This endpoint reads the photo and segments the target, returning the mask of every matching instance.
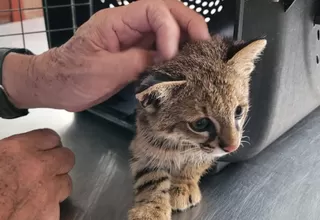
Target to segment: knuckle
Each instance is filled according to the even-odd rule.
[[[48,128],[44,129],[42,129],[38,131],[42,133],[41,134],[48,137],[53,144],[57,144],[61,142],[61,139],[58,133],[51,129],[46,129]]]
[[[14,137],[12,136],[5,139],[1,140],[0,144],[1,146],[1,151],[12,152],[17,152],[21,151],[22,145],[21,141],[16,136]]]
[[[10,136],[1,140],[0,139],[0,144],[6,146],[10,146],[10,148],[12,148],[17,147],[17,148],[21,147],[21,143],[22,145],[23,143],[22,138],[24,135],[25,134],[17,134]],[[25,146],[27,144],[25,143],[24,143]]]
[[[54,130],[47,128],[42,128],[44,129],[39,129],[38,131],[45,135],[50,136],[52,136],[59,137],[59,136]]]
[[[155,10],[155,12],[159,11],[163,12],[163,10],[168,11],[169,11],[169,9],[166,4],[163,0],[153,0],[151,1],[150,0],[142,2],[144,3],[147,9]]]
[[[154,2],[156,4],[165,6],[166,5],[164,1],[165,0],[154,0],[150,1],[146,1],[149,3],[147,4],[154,5]]]
[[[21,174],[24,175],[25,175],[25,180],[39,180],[43,178],[44,174],[46,169],[44,164],[40,161],[36,159],[29,159],[31,160],[24,159],[26,160],[24,166],[25,167],[21,170]]]
[[[36,174],[44,174],[47,165],[45,160],[43,159],[34,158],[32,161],[31,159],[29,164],[31,169],[32,167],[32,172],[34,172]]]
[[[64,153],[66,156],[68,163],[72,168],[75,164],[75,155],[70,149],[65,147],[66,148],[63,148],[65,152]]]
[[[12,140],[16,140],[20,138],[18,137],[20,137],[24,134],[14,134],[16,135],[12,135],[1,140],[0,141],[1,142],[9,141]]]

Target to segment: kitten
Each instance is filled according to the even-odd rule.
[[[201,199],[201,194],[198,184],[200,178],[213,163],[215,159],[235,151],[241,143],[243,128],[249,107],[249,86],[250,76],[254,69],[255,62],[266,46],[266,40],[260,39],[247,43],[235,42],[216,35],[210,40],[186,44],[181,51],[173,60],[151,67],[146,73],[137,89],[136,96],[140,103],[137,107],[136,130],[136,135],[130,146],[130,150],[132,154],[131,168],[134,179],[134,189],[135,195],[133,208],[129,212],[129,220],[170,220],[172,211],[182,211],[199,203]]]

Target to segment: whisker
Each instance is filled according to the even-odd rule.
[[[243,126],[243,129],[245,129],[245,128],[249,122],[251,118],[252,117],[248,117],[248,118],[245,122]]]
[[[251,143],[247,141],[241,141],[241,143],[245,143],[251,145]]]
[[[186,153],[195,152],[197,151],[197,148],[193,147],[179,151],[182,153]]]
[[[248,141],[250,141],[250,137],[248,136],[243,136],[242,139],[248,139]]]

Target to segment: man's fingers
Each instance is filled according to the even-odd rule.
[[[162,57],[166,60],[173,58],[178,51],[180,36],[180,30],[187,34],[192,40],[208,40],[210,37],[207,25],[203,17],[177,0],[141,0],[124,7],[120,7],[109,11],[109,28],[106,28],[105,35],[110,35],[110,31],[106,31],[111,29],[123,48],[127,48],[133,45],[136,45],[139,40],[143,39],[146,34],[153,32],[156,39],[157,49]],[[147,46],[150,42],[146,42]],[[106,43],[111,43],[111,41]]]
[[[203,17],[198,13],[188,7],[185,6],[181,1],[175,0],[163,0],[168,8],[170,12],[180,27],[181,31],[187,34],[188,35],[183,37],[186,38],[190,38],[193,40],[206,40],[210,39],[210,35],[207,24],[206,23]],[[141,1],[149,1],[153,2],[155,0],[138,0]]]
[[[46,169],[53,175],[58,175],[65,174],[71,171],[71,170],[74,166],[75,162],[75,158],[74,154],[70,149],[63,147],[59,148],[57,148],[43,152],[41,156],[41,161],[46,164],[45,165]]]
[[[182,30],[183,31],[187,33],[189,37],[193,40],[208,40],[210,37],[209,31],[206,23],[203,17],[190,8],[185,6],[182,2],[175,0],[164,0],[165,4],[166,3],[170,10],[174,18],[175,18],[179,25]]]
[[[138,41],[133,45],[131,45],[124,49],[126,49],[126,50],[131,48],[134,47],[140,48],[148,50],[154,50],[156,49],[155,44],[156,38],[154,33],[147,33],[142,39]]]
[[[206,40],[210,38],[208,27],[203,17],[177,0],[139,0],[128,5],[115,8],[111,10],[107,9],[98,13],[96,17],[100,17],[108,21],[104,27],[99,29],[100,31],[101,39],[109,39],[104,41],[103,40],[104,48],[108,48],[109,51],[115,53],[122,49],[126,49],[132,47],[133,45],[137,46],[141,43],[141,39],[145,39],[146,35],[154,34],[156,39],[157,49],[160,55],[166,60],[173,58],[178,51],[180,36],[180,30],[187,34],[187,36],[193,40]],[[144,43],[142,47],[146,49],[145,45],[149,46],[152,41]],[[147,40],[153,40],[150,36]]]
[[[209,31],[206,23],[203,17],[177,0],[142,0],[128,6],[127,11],[128,12],[122,19],[126,27],[131,27],[126,30],[134,30],[133,32],[142,34],[146,32],[153,31],[156,36],[157,49],[164,59],[171,59],[178,51],[180,36],[180,29],[183,33],[187,33],[188,38],[192,40],[206,40],[210,39]],[[145,14],[135,12],[142,10],[146,10]],[[146,27],[145,21],[149,24]],[[147,18],[143,17],[147,15]]]
[[[21,140],[23,143],[28,143],[32,142],[32,146],[33,146],[39,150],[49,150],[57,147],[61,147],[62,145],[60,136],[54,131],[50,129],[37,129],[39,130],[35,130],[16,135],[9,137],[8,139],[12,138],[16,138]],[[27,144],[25,145],[28,146]]]
[[[178,51],[178,48],[180,36],[180,29],[176,21],[166,6],[162,3],[163,4],[156,5],[150,4],[147,10],[146,14],[148,18],[149,24],[152,28],[156,35],[157,50],[160,52],[164,59],[170,59],[174,57]]]
[[[166,4],[161,0],[154,0],[150,1],[144,0],[145,1],[134,2],[127,6],[114,9],[114,16],[109,17],[117,17],[117,22],[112,23],[112,30],[116,33],[121,44],[126,47],[134,45],[146,35],[150,35],[149,32],[154,33],[157,45],[157,49],[162,56],[166,59],[170,59],[177,53],[180,33],[180,29],[177,23]]]
[[[57,198],[59,202],[62,202],[69,197],[72,192],[72,181],[71,177],[67,174],[64,174],[64,175],[57,176],[54,181],[56,181],[57,191]]]

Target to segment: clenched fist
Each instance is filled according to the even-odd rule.
[[[75,161],[73,153],[67,148],[63,147],[59,136],[52,130],[45,129],[41,130],[37,130],[22,134],[12,136],[0,141],[0,220],[59,220],[59,202],[63,201],[70,195],[72,187],[71,177],[67,174],[72,168]]]

